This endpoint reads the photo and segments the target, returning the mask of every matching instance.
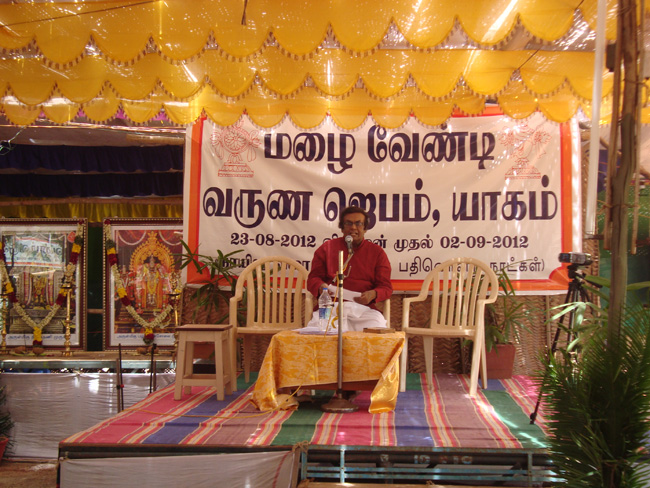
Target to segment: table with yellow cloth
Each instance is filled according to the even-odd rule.
[[[285,408],[277,393],[278,388],[293,388],[306,387],[318,389],[317,385],[337,384],[337,373],[338,335],[323,335],[301,334],[295,331],[283,331],[273,336],[262,364],[254,389],[252,400],[259,410],[267,411]],[[405,339],[403,332],[384,333],[346,332],[342,337],[343,360],[342,373],[342,381],[346,383],[378,380],[371,394],[370,413],[380,413],[394,410],[399,387],[399,358]]]

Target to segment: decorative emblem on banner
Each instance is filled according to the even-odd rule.
[[[261,144],[259,137],[259,131],[255,130],[246,131],[242,126],[243,120],[240,120],[231,126],[223,128],[215,128],[211,135],[211,143],[218,157],[225,162],[218,172],[218,177],[253,177],[254,173],[247,163],[243,161],[241,154],[247,152],[247,162],[253,161],[256,157],[254,149]],[[225,153],[229,153],[225,159],[224,158]]]
[[[515,164],[505,173],[505,178],[522,179],[541,179],[541,174],[535,164],[545,152],[544,148],[551,138],[550,134],[546,131],[532,128],[527,124],[523,124],[514,130],[505,132],[500,138],[500,142],[511,151],[511,156],[515,159]]]

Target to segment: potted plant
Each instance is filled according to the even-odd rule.
[[[507,267],[503,267],[497,274],[499,286],[501,292],[497,302],[486,305],[485,328],[486,359],[488,374],[488,378],[497,379],[511,378],[512,374],[516,352],[516,347],[515,343],[519,341],[521,332],[528,330],[530,311],[522,301],[518,300],[515,289],[507,273]]]
[[[10,432],[14,425],[9,412],[5,409],[6,397],[5,386],[0,386],[0,463],[2,460],[6,449],[10,448],[11,446]]]
[[[238,260],[232,259],[234,255],[243,251],[239,249],[225,255],[221,250],[217,250],[217,257],[194,253],[185,242],[181,240],[182,245],[186,252],[181,257],[180,270],[191,265],[196,269],[197,273],[206,275],[202,285],[194,290],[190,296],[194,306],[193,316],[195,320],[199,310],[205,310],[209,318],[213,312],[219,314],[213,319],[213,323],[222,323],[228,320],[229,300],[233,296],[236,285],[237,277],[235,270],[239,268]]]
[[[630,298],[621,315],[621,327],[617,334],[609,333],[607,295],[592,289],[606,306],[599,307],[592,303],[577,302],[565,304],[561,313],[575,313],[573,332],[577,339],[558,349],[556,355],[548,358],[548,362],[537,378],[541,388],[551,457],[558,475],[563,481],[562,486],[619,488],[648,486],[649,474],[647,470],[650,402],[650,310],[644,303],[634,303]],[[609,288],[609,281],[598,277],[586,277],[587,281]],[[628,291],[650,288],[649,282],[628,285]]]
[[[192,251],[186,242],[180,240],[185,252],[181,257],[180,269],[192,266],[196,269],[197,273],[203,276],[203,283],[189,294],[189,303],[192,308],[192,321],[196,321],[200,311],[201,319],[208,323],[220,324],[229,322],[229,302],[235,291],[237,280],[236,270],[241,268],[238,260],[232,257],[244,250],[240,249],[225,254],[220,250],[216,251],[217,256],[199,254],[198,250]],[[199,344],[195,348],[195,357],[210,359],[214,357],[214,349],[210,344],[203,345]],[[240,318],[238,313],[238,322]]]

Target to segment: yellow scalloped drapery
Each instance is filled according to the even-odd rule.
[[[405,50],[379,51],[361,58],[341,51],[323,50],[307,60],[296,60],[281,53],[276,49],[271,49],[247,62],[227,60],[213,51],[185,64],[171,64],[155,54],[148,55],[131,65],[114,65],[98,57],[87,57],[71,67],[56,70],[36,59],[22,60],[0,60],[0,80],[22,104],[35,105],[45,103],[58,87],[60,95],[74,103],[83,104],[96,98],[106,86],[111,86],[118,98],[130,100],[147,99],[159,86],[171,99],[184,100],[194,98],[207,85],[224,98],[236,98],[246,94],[256,82],[274,95],[282,97],[292,96],[302,89],[307,78],[312,79],[312,85],[325,95],[332,97],[345,96],[361,81],[370,94],[378,98],[388,98],[397,95],[407,84],[409,77],[424,95],[442,99],[455,89],[461,77],[469,90],[483,96],[494,96],[504,90],[515,73],[519,73],[526,90],[539,96],[549,96],[566,82],[578,98],[589,99],[592,92],[594,53],[585,52],[442,50],[429,53]],[[605,96],[611,89],[611,77],[607,72],[604,76]]]
[[[456,19],[471,40],[486,46],[494,45],[506,39],[518,23],[539,39],[552,42],[564,35],[573,24],[576,13],[580,14],[591,28],[595,28],[596,0],[421,0],[414,2],[399,0],[312,1],[298,0],[259,0],[248,2],[227,0],[157,1],[62,1],[0,4],[0,46],[9,50],[25,49],[34,39],[44,56],[54,63],[66,64],[78,59],[91,39],[108,58],[117,62],[130,62],[150,49],[150,39],[165,57],[176,60],[186,60],[201,53],[209,44],[215,44],[229,56],[245,57],[261,51],[271,33],[281,49],[295,55],[306,55],[319,48],[330,27],[343,49],[355,52],[365,52],[378,47],[392,22],[413,47],[424,49],[432,48],[443,42],[454,27]],[[608,15],[607,34],[609,39],[615,38],[615,15]],[[616,1],[609,0],[608,13],[615,12]]]
[[[42,115],[62,125],[84,114],[94,122],[106,122],[120,110],[135,122],[144,124],[162,112],[175,124],[190,124],[203,114],[220,124],[230,125],[245,113],[261,126],[271,127],[288,115],[300,127],[315,127],[329,114],[344,129],[354,129],[370,116],[385,127],[397,127],[412,115],[425,124],[439,125],[455,110],[470,114],[479,114],[487,103],[498,103],[505,114],[518,119],[540,110],[548,119],[563,123],[579,111],[590,112],[594,77],[594,52],[554,48],[568,34],[595,27],[596,0],[421,0],[417,1],[377,0],[342,1],[268,0],[249,2],[227,0],[159,1],[55,1],[50,2],[0,4],[0,95],[0,108],[12,124],[29,125]],[[614,39],[616,1],[608,1],[607,38]],[[513,38],[523,31],[528,39],[544,41],[532,49],[513,45]],[[612,75],[606,71],[602,74],[605,101],[612,90]]]

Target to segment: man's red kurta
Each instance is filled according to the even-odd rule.
[[[364,292],[371,290],[375,290],[377,294],[376,300],[369,304],[370,308],[376,309],[375,302],[381,302],[391,297],[393,291],[390,278],[391,274],[391,265],[385,252],[380,246],[364,239],[355,251],[345,271],[344,288],[351,291]],[[339,261],[339,251],[344,251],[344,263],[347,259],[348,255],[347,247],[343,237],[327,241],[317,249],[312,260],[307,286],[314,297],[318,297],[323,284],[336,284],[335,279],[338,273]]]

